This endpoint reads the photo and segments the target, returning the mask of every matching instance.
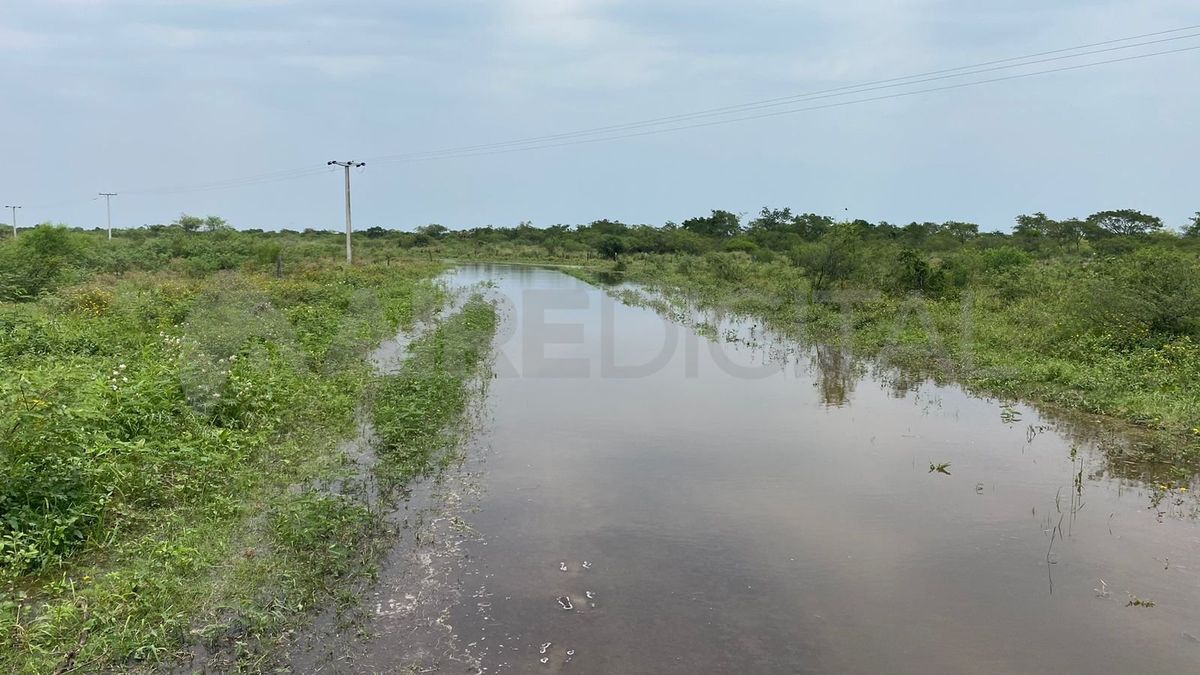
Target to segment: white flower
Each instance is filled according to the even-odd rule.
[[[126,365],[124,364],[120,364],[119,367],[120,370],[124,370],[126,369]]]

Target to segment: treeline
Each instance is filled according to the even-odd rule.
[[[610,220],[598,220],[587,225],[538,228],[526,223],[510,228],[482,227],[452,232],[439,225],[426,226],[410,234],[392,234],[374,227],[374,236],[393,236],[408,246],[430,245],[447,238],[486,244],[513,243],[542,246],[550,251],[578,249],[581,245],[613,259],[625,253],[678,253],[697,254],[717,250],[732,250],[752,254],[761,251],[801,258],[805,246],[830,238],[884,241],[931,252],[951,250],[969,244],[981,248],[1009,245],[1031,253],[1090,252],[1101,254],[1126,253],[1151,240],[1161,243],[1200,237],[1200,211],[1180,233],[1165,228],[1160,218],[1130,209],[1098,212],[1083,219],[1054,220],[1041,213],[1018,216],[1012,232],[981,232],[977,224],[965,222],[912,222],[906,225],[858,220],[843,222],[822,214],[794,213],[789,209],[763,208],[757,216],[745,222],[729,211],[715,210],[709,215],[660,226],[632,225]]]
[[[631,255],[704,255],[714,253],[742,254],[757,262],[785,262],[802,270],[815,291],[850,285],[933,295],[953,294],[979,275],[1017,269],[1034,260],[1100,261],[1130,257],[1147,248],[1168,259],[1194,260],[1200,247],[1200,211],[1179,232],[1166,227],[1158,217],[1129,209],[1098,212],[1084,218],[1052,219],[1042,213],[1017,216],[1012,232],[986,232],[970,222],[913,222],[903,225],[861,220],[843,221],[824,215],[764,207],[755,217],[746,219],[724,210],[660,226],[600,220],[584,225],[537,227],[526,221],[514,227],[483,227],[455,230],[434,223],[406,232],[374,226],[354,233],[356,249],[363,260],[383,262],[411,254],[500,259],[563,259],[598,257],[618,261]],[[333,259],[342,255],[343,233],[323,230],[235,230],[220,217],[183,215],[173,223],[120,231],[112,242],[104,241],[104,233],[44,224],[0,245],[0,300],[22,300],[93,274],[168,269],[187,274]]]

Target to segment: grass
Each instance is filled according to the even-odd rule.
[[[266,667],[274,648],[318,606],[333,602],[347,583],[368,573],[387,537],[383,522],[354,489],[330,491],[328,484],[354,485],[357,468],[342,450],[366,394],[377,385],[376,412],[418,408],[439,413],[414,426],[394,417],[385,436],[390,457],[431,457],[439,437],[432,426],[448,427],[463,408],[468,371],[433,372],[445,364],[426,352],[477,365],[484,361],[494,321],[485,302],[474,302],[421,343],[402,374],[381,383],[363,359],[380,339],[444,299],[428,280],[441,268],[434,263],[410,262],[398,266],[345,269],[314,267],[293,271],[284,280],[244,271],[186,278],[148,273],[96,279],[24,303],[0,304],[0,362],[10,375],[0,382],[0,426],[4,431],[0,503],[0,671],[18,673],[121,671],[157,668],[196,647],[246,671]],[[456,351],[460,331],[470,335],[468,352]],[[419,470],[392,473],[395,480],[412,478]]]
[[[490,345],[498,320],[494,306],[478,295],[465,302],[463,309],[410,347],[410,356],[398,374],[384,378],[374,395],[372,414],[376,433],[380,440],[381,465],[389,480],[404,482],[426,474],[453,458],[446,450],[457,446],[453,422],[463,416],[471,396],[470,386],[490,352]]]

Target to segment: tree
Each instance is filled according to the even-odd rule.
[[[617,260],[626,249],[625,242],[620,238],[614,235],[605,235],[599,241],[596,248],[598,253],[604,257],[613,260]]]
[[[449,232],[448,228],[439,224],[430,224],[416,228],[417,233],[428,237],[431,239],[441,239]]]
[[[223,218],[210,215],[204,219],[204,229],[209,232],[223,231],[232,229]]]
[[[913,291],[924,293],[935,290],[940,285],[941,279],[940,270],[935,269],[918,251],[906,248],[900,252],[897,259],[898,269],[898,286],[905,291]]]
[[[1154,231],[1161,230],[1163,226],[1160,218],[1132,209],[1103,211],[1093,214],[1087,218],[1086,222],[1111,235],[1126,236],[1142,236]]]
[[[1063,221],[1048,220],[1045,234],[1056,243],[1064,247],[1077,248],[1084,233],[1084,223],[1076,218],[1071,218]]]
[[[622,235],[628,230],[628,226],[620,221],[614,221],[606,219],[594,221],[587,226],[578,229],[589,229],[594,232],[601,235]]]
[[[1014,238],[1024,249],[1035,249],[1041,241],[1047,237],[1054,221],[1041,212],[1030,215],[1024,214],[1017,216],[1014,231]]]
[[[901,231],[903,238],[914,244],[919,244],[938,232],[942,227],[936,223],[928,222],[919,223],[914,221],[903,227]]]
[[[740,232],[741,228],[738,216],[730,212],[719,210],[713,210],[710,216],[693,218],[684,221],[681,226],[682,228],[703,236],[725,238],[731,237]]]
[[[950,221],[943,224],[942,229],[960,243],[964,243],[968,240],[978,236],[979,226],[973,223],[960,222],[956,221]]]
[[[815,241],[821,238],[833,228],[835,220],[831,217],[810,213],[794,216],[794,227],[797,234],[807,241]]]
[[[1184,233],[1185,236],[1193,238],[1200,238],[1200,210],[1190,219],[1190,224],[1185,228]]]
[[[179,228],[185,232],[191,233],[199,231],[205,224],[205,219],[197,216],[193,216],[183,213],[172,225]]]
[[[850,277],[859,261],[856,255],[862,241],[860,230],[852,223],[836,223],[829,232],[817,242],[806,244],[791,253],[794,263],[803,268],[809,277],[813,289],[819,291],[828,289],[834,282],[845,280]]]
[[[781,210],[763,207],[758,217],[751,221],[747,228],[752,232],[764,231],[768,232],[783,231],[792,231],[795,223],[795,218],[788,207]]]

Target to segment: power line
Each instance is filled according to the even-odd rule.
[[[409,162],[472,157],[617,140],[747,121],[884,100],[1105,65],[1195,50],[1200,46],[1161,51],[1017,74],[818,105],[729,117],[737,114],[780,107],[791,103],[840,97],[1004,70],[1199,37],[1200,33],[1172,35],[1200,28],[1198,24],[1001,59],[792,95],[625,123],[499,142],[369,158],[373,161]],[[123,195],[158,196],[236,189],[294,180],[327,173],[331,164],[338,164],[348,170],[344,163],[330,162],[326,167],[310,166],[268,172],[198,184],[122,190]],[[1118,44],[1163,35],[1169,37],[1132,44]]]
[[[908,91],[847,101],[842,101],[813,106],[768,112],[754,115],[723,119],[678,126],[645,130],[639,132],[604,136],[596,138],[586,138],[519,147],[403,159],[383,160],[409,163],[445,159],[455,159],[570,146],[633,138],[672,132],[730,124],[818,110],[834,108],[962,88],[1099,66],[1197,50],[1200,45],[1137,55],[987,79]]]
[[[663,125],[700,118],[719,116],[799,102],[804,100],[832,98],[885,89],[909,86],[930,82],[1051,62],[1199,37],[1198,33],[1080,52],[1079,50],[1149,37],[1200,29],[1200,25],[1190,26],[1116,39],[957,67],[786,96],[625,123],[500,142],[396,155],[388,155],[369,158],[373,161],[395,161],[438,157],[442,155],[539,143],[576,137],[600,135],[612,132]],[[1073,51],[1078,53],[1031,60],[1040,57]]]
[[[328,168],[316,166],[277,171],[198,184],[190,186],[171,186],[126,190],[121,193],[128,195],[155,196],[201,192],[253,186],[277,182],[288,181],[329,172]]]

